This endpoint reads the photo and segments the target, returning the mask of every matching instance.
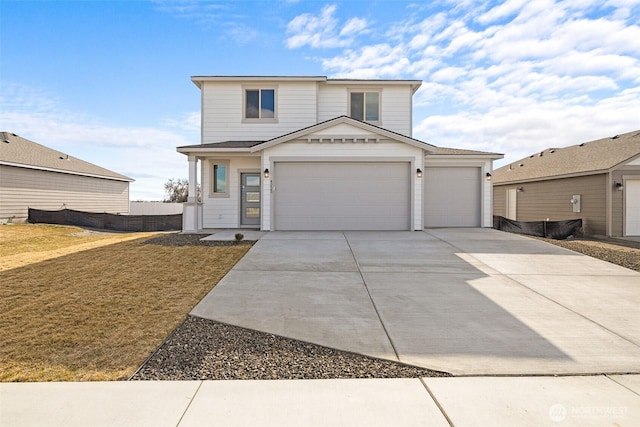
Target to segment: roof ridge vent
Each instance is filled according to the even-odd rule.
[[[9,144],[11,141],[8,139],[4,139],[3,142]]]
[[[619,137],[619,135],[616,135],[611,138],[613,140],[620,138]]]
[[[586,143],[582,143],[577,146],[582,147],[586,144]]]

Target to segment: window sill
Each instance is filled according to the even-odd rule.
[[[229,198],[230,196],[228,192],[226,193],[210,193],[208,196],[208,198]]]
[[[242,123],[247,124],[253,124],[274,123],[278,123],[278,119],[276,118],[266,118],[262,119],[258,118],[253,118],[249,119],[245,118],[246,119],[242,119]]]

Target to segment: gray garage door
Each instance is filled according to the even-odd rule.
[[[401,162],[386,163],[358,162],[326,162],[322,163],[292,162],[279,162],[274,165],[274,213],[276,230],[410,230],[410,182],[409,163]]]
[[[480,167],[433,167],[425,169],[424,178],[425,193],[424,212],[425,227],[480,227],[480,198],[481,180]]]

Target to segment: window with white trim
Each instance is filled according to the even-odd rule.
[[[212,160],[210,195],[214,197],[227,197],[229,193],[229,160]]]
[[[244,119],[250,121],[273,121],[277,118],[276,111],[276,90],[273,88],[246,88],[244,91]]]
[[[361,121],[374,122],[380,122],[380,91],[350,91],[349,107],[350,111],[350,117]]]

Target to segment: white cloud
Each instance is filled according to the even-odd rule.
[[[287,30],[288,37],[285,42],[286,47],[292,49],[300,48],[308,45],[313,48],[326,48],[349,47],[353,42],[355,36],[366,31],[367,23],[366,19],[354,17],[348,20],[341,29],[338,29],[339,21],[335,16],[337,6],[333,5],[325,5],[319,15],[305,13],[297,16],[288,23]]]
[[[366,19],[360,18],[353,18],[346,22],[345,26],[340,30],[340,36],[345,36],[360,33],[364,31],[367,27],[367,23]]]
[[[367,42],[359,38],[336,55],[319,58],[324,69],[333,75],[354,78],[420,78],[425,81],[414,98],[414,136],[441,145],[508,153],[507,159],[518,158],[548,147],[572,144],[640,128],[638,113],[640,105],[640,26],[636,18],[640,8],[640,0],[609,0],[604,4],[596,0],[532,1],[514,0],[503,2],[494,7],[481,0],[463,2],[450,0],[451,7],[431,15],[432,8],[415,6],[406,10],[411,14],[401,21],[376,23],[387,28],[383,42],[373,34]]]
[[[528,3],[528,0],[509,0],[504,2],[493,8],[481,15],[477,18],[478,22],[485,24],[493,22],[499,19],[501,19],[513,14],[517,11],[521,9],[524,5]]]
[[[131,199],[146,199],[163,200],[163,182],[172,177],[185,177],[188,172],[186,157],[176,152],[176,146],[196,144],[199,142],[199,113],[190,113],[176,119],[166,119],[163,127],[139,126],[119,126],[115,124],[107,124],[96,118],[74,113],[63,108],[60,101],[41,90],[21,85],[3,82],[3,92],[0,101],[0,129],[15,133],[30,140],[136,179],[131,185]]]

